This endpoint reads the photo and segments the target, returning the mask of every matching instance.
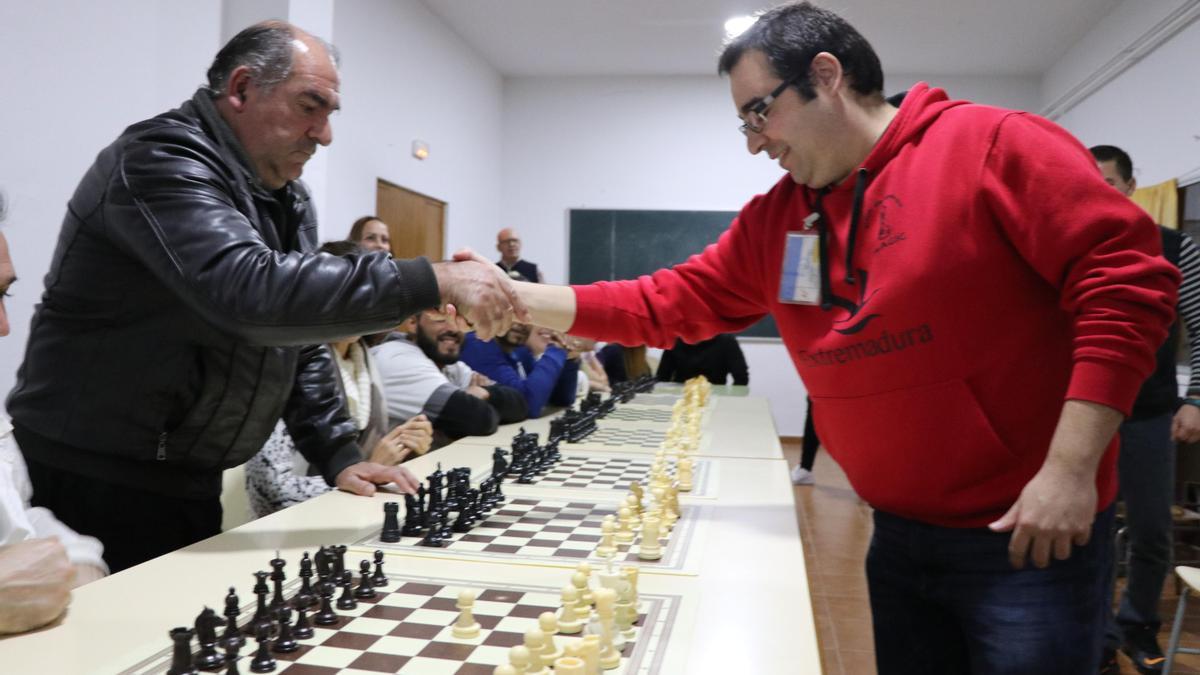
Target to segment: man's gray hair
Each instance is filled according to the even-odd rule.
[[[243,66],[248,67],[252,78],[257,85],[267,91],[286,80],[292,71],[295,42],[298,38],[298,29],[284,21],[272,20],[253,25],[239,32],[219,51],[207,73],[208,88],[214,97],[220,95],[225,89],[234,70]],[[336,68],[339,62],[338,52],[331,44],[313,36],[325,47]]]

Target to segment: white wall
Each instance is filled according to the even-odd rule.
[[[413,0],[358,0],[337,3],[333,38],[342,53],[342,110],[334,120],[335,141],[329,150],[328,200],[326,210],[321,214],[322,234],[327,238],[344,238],[355,218],[375,211],[377,177],[447,202],[447,253],[465,245],[482,246],[487,254],[493,245],[500,201],[502,80],[496,71],[420,3]],[[421,162],[410,155],[414,138],[429,143],[431,157]]]
[[[1129,152],[1135,164],[1135,175],[1141,185],[1150,185],[1172,178],[1195,175],[1200,168],[1200,93],[1192,74],[1200,57],[1200,20],[1186,27],[1145,57],[1055,120],[1077,136],[1086,145],[1115,144]],[[1043,91],[1070,86],[1087,75],[1087,67],[1102,65],[1163,17],[1165,10],[1178,7],[1180,2],[1147,1],[1134,7],[1125,1],[1046,75]]]
[[[944,89],[951,98],[1018,110],[1037,111],[1041,106],[1040,78],[1033,76],[1000,75],[992,76],[953,76],[929,74],[889,73],[885,75],[885,90],[891,94],[908,88],[917,82],[924,81],[932,86]]]
[[[195,93],[219,44],[220,6],[218,2],[177,2],[170,0],[124,0],[119,13],[107,4],[86,0],[51,0],[0,3],[0,41],[7,57],[0,59],[0,79],[6,90],[0,110],[0,180],[12,202],[8,221],[3,225],[20,279],[7,302],[13,334],[0,340],[0,398],[8,395],[23,355],[34,304],[38,302],[66,204],[77,183],[98,152],[131,123],[177,106]]]
[[[502,206],[500,224],[520,228],[525,257],[538,263],[550,283],[566,281],[568,209],[576,208],[738,210],[750,197],[769,188],[783,174],[769,159],[748,155],[729,96],[727,80],[713,76],[688,77],[556,78],[514,78],[506,80],[504,98]],[[781,342],[742,342],[751,370],[751,393],[770,398],[781,435],[802,435],[804,389]],[[1037,107],[1037,78],[1002,77],[976,78],[887,75],[888,91],[897,91],[923,79],[948,88],[951,96],[1024,109]]]

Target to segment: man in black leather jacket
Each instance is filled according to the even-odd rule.
[[[71,198],[16,385],[7,402],[16,438],[28,461],[36,505],[48,506],[75,530],[100,538],[113,572],[220,532],[221,471],[245,462],[259,450],[281,415],[301,451],[331,485],[367,496],[389,481],[410,492],[417,484],[408,470],[364,462],[323,342],[390,329],[419,309],[443,306],[490,332],[505,331],[514,311],[523,311],[499,270],[479,260],[430,264],[428,260],[393,260],[386,252],[337,256],[317,252],[317,225],[306,187],[297,180],[316,147],[333,141],[329,115],[339,106],[337,59],[328,44],[284,22],[267,22],[244,30],[219,52],[209,72],[209,83],[179,108],[134,125],[100,153]]]

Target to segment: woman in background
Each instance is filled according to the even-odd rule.
[[[389,229],[387,225],[375,216],[370,215],[362,217],[355,221],[348,236],[347,240],[367,251],[383,251],[391,254]]]

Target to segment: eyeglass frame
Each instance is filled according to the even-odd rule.
[[[752,132],[757,134],[762,133],[767,121],[766,111],[788,87],[795,83],[790,79],[786,79],[770,93],[747,108],[742,119],[744,123],[738,127],[742,134],[747,136]],[[746,118],[752,115],[761,118],[761,123],[753,124]]]

